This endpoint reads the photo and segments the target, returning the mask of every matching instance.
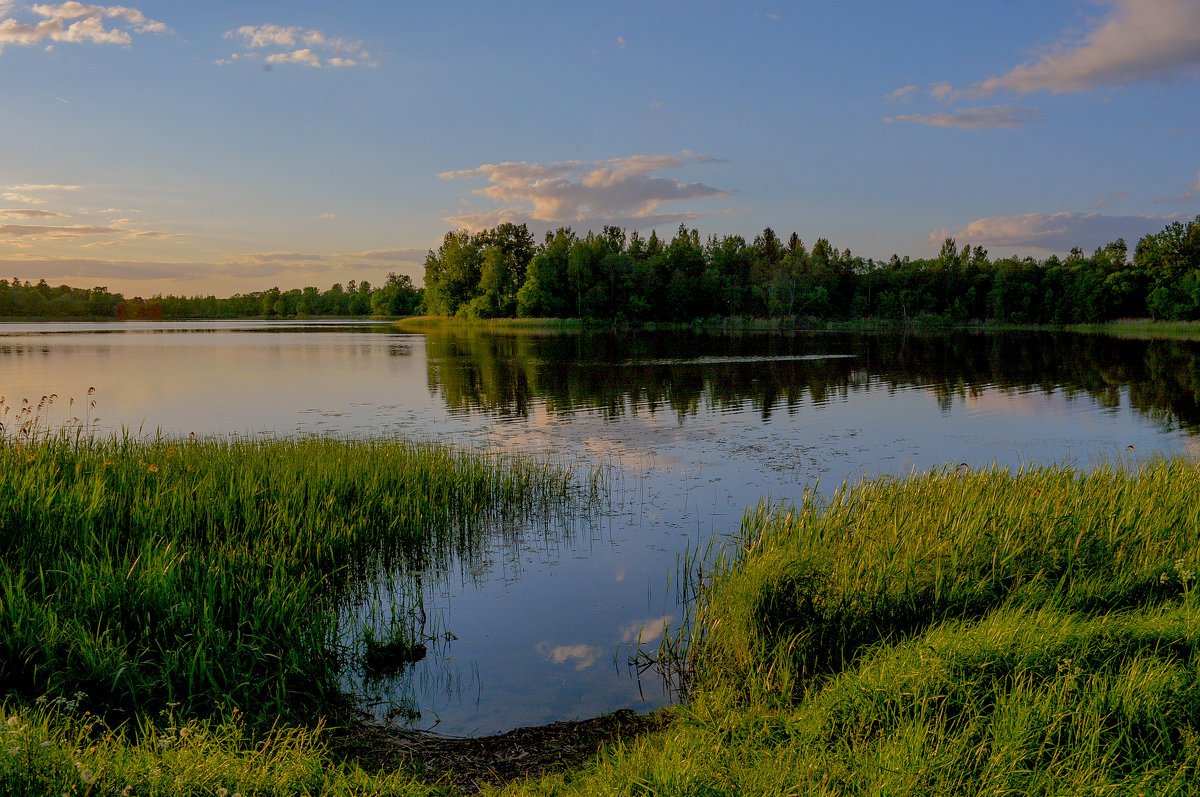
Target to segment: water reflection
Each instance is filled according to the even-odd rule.
[[[481,411],[498,418],[526,418],[540,405],[552,414],[565,415],[592,408],[610,419],[669,410],[680,422],[704,410],[731,413],[751,408],[767,421],[778,411],[794,412],[803,405],[846,400],[851,394],[881,386],[891,391],[927,387],[945,412],[957,401],[979,400],[990,387],[1006,393],[1085,393],[1104,407],[1118,408],[1123,390],[1139,413],[1193,430],[1200,422],[1200,344],[1178,340],[1144,341],[1065,333],[1033,333],[904,335],[815,333],[779,334],[737,334],[645,333],[629,338],[603,334],[546,335],[496,334],[468,330],[431,334],[426,339],[429,385],[453,412]]]

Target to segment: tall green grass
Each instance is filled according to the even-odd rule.
[[[697,677],[689,703],[675,709],[669,730],[610,749],[582,771],[510,787],[510,793],[646,795],[1184,795],[1200,793],[1200,607],[1196,581],[1200,555],[1200,466],[1177,460],[1083,473],[1061,467],[959,474],[947,471],[847,486],[828,499],[812,495],[800,507],[762,506],[746,515],[739,538],[701,583],[690,652]]]
[[[0,443],[0,692],[32,697],[84,694],[93,709],[134,713],[173,702],[184,712],[203,712],[219,704],[238,706],[259,718],[303,719],[346,703],[337,686],[339,668],[347,665],[338,609],[368,591],[378,573],[404,574],[442,566],[454,556],[468,556],[486,535],[556,510],[580,495],[579,479],[568,469],[543,460],[458,450],[438,445],[389,440],[292,439],[219,441],[96,439],[81,435],[35,435],[31,440]]]

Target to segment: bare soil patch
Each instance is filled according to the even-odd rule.
[[[608,743],[666,727],[669,721],[662,712],[645,716],[625,708],[608,715],[580,721],[564,721],[538,726],[520,728],[498,735],[474,738],[451,737],[425,732],[408,731],[371,724],[357,725],[340,737],[336,745],[340,752],[368,769],[396,770],[401,768],[416,772],[431,783],[445,783],[466,794],[478,793],[485,785],[499,785],[513,780],[534,778],[551,771],[578,766]]]

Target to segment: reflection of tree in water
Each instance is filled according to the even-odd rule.
[[[1194,430],[1200,425],[1200,344],[1171,340],[1145,341],[1066,333],[832,334],[698,334],[688,333],[574,334],[500,334],[470,330],[427,335],[429,386],[454,411],[482,411],[495,416],[527,417],[535,401],[555,416],[591,409],[610,419],[669,410],[681,421],[703,409],[727,412],[752,408],[766,420],[779,409],[794,413],[804,402],[825,403],[880,386],[893,390],[915,387],[931,389],[944,411],[958,399],[979,396],[987,388],[1016,392],[1085,394],[1105,407],[1118,407],[1123,393],[1146,416]]]

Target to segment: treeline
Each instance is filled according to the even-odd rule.
[[[344,287],[338,283],[323,292],[315,287],[282,291],[278,288],[220,298],[213,296],[163,296],[126,298],[103,287],[80,289],[62,285],[53,288],[43,280],[35,284],[14,278],[10,283],[0,279],[0,317],[71,319],[166,320],[174,319],[333,316],[349,317],[374,315],[401,316],[413,314],[421,303],[423,291],[415,287],[410,277],[391,273],[382,287],[374,288],[366,280],[359,284],[352,280]]]
[[[483,232],[451,231],[425,261],[425,313],[473,318],[510,317],[572,317],[623,322],[662,321],[685,322],[709,317],[942,318],[950,321],[993,320],[1002,322],[1066,324],[1145,316],[1176,320],[1200,320],[1200,217],[1185,224],[1178,222],[1140,240],[1131,256],[1123,238],[1087,254],[1076,248],[1066,257],[992,259],[981,246],[959,248],[954,238],[946,238],[936,258],[915,260],[894,255],[887,262],[860,258],[820,237],[809,249],[794,232],[785,242],[769,227],[751,242],[738,235],[701,239],[699,232],[681,224],[671,242],[610,226],[582,237],[565,227],[548,233],[537,245],[525,225],[503,224]]]

